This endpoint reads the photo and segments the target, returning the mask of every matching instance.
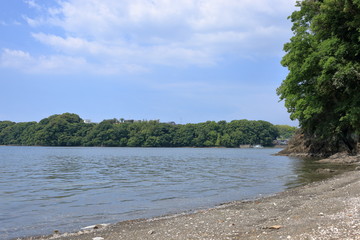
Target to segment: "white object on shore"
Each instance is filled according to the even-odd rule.
[[[81,228],[81,230],[89,230],[96,229],[108,226],[110,224],[95,224],[97,225],[86,226],[88,227]]]
[[[104,238],[100,237],[94,237],[96,238],[92,238],[92,240],[104,240]]]
[[[252,148],[263,148],[263,146],[261,145],[256,145]]]

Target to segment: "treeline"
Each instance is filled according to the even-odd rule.
[[[235,120],[230,122],[222,121],[217,122],[209,121],[203,123],[193,124],[178,125],[156,121],[126,122],[115,119],[105,120],[99,123],[85,123],[77,114],[65,113],[60,115],[53,115],[38,122],[23,122],[17,123],[9,121],[0,121],[0,145],[54,146],[96,146],[119,147],[238,147],[243,144],[260,144],[264,146],[271,146],[276,138],[280,137],[279,132],[283,131],[286,135],[290,133],[292,128],[288,126],[275,126],[268,122],[264,121]]]

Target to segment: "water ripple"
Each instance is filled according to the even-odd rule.
[[[283,190],[289,182],[297,180],[296,168],[299,160],[285,157],[272,156],[276,149],[207,149],[125,148],[78,148],[24,147],[0,147],[0,163],[2,167],[0,171],[0,239],[8,239],[28,235],[47,234],[56,229],[63,231],[74,231],[84,226],[105,222],[112,222],[154,216],[210,206],[224,202],[253,197],[259,194],[269,194]]]

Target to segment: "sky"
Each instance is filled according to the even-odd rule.
[[[283,102],[279,102],[276,90],[289,72],[279,63],[284,54],[283,45],[292,37],[291,22],[287,18],[295,9],[296,0],[2,0],[0,6],[0,119],[17,122],[39,121],[51,115],[68,112],[77,114],[84,119],[99,122],[105,119],[119,118],[141,120],[159,120],[163,122],[173,121],[182,124],[224,120],[229,121],[241,119],[264,120],[276,124],[298,125],[297,121],[291,121]]]

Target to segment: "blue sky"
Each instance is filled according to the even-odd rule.
[[[243,119],[268,121],[274,124],[287,124],[296,126],[297,122],[291,121],[283,103],[278,101],[276,90],[286,76],[287,70],[280,65],[283,45],[292,35],[290,22],[287,18],[295,9],[296,0],[21,0],[1,1],[0,22],[0,120],[25,121],[38,121],[53,114],[68,112],[79,114],[83,118],[98,122],[104,119],[115,118],[173,121],[181,123]]]

